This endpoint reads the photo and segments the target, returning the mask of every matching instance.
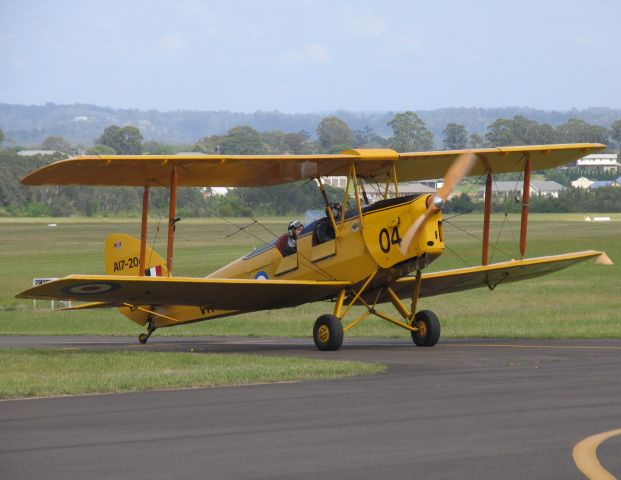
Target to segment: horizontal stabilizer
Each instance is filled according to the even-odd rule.
[[[111,308],[124,306],[120,304],[105,302],[88,302],[90,303],[85,303],[77,305],[73,305],[69,307],[64,307],[57,310],[62,311],[66,311],[81,310],[101,308]]]

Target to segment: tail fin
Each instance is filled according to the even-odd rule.
[[[111,275],[138,276],[141,274],[140,270],[140,240],[129,235],[119,233],[109,234],[105,241],[104,257],[106,274]],[[147,246],[145,254],[145,270],[144,275],[149,276],[167,276],[168,272],[166,266],[166,262],[153,250]]]

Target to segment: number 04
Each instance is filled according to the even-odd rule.
[[[391,234],[386,227],[380,230],[379,237],[379,244],[380,248],[384,253],[388,253],[390,250],[392,245],[400,245],[401,239],[399,234],[398,227],[393,227]]]

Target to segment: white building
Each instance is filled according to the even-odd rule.
[[[407,183],[399,183],[398,188],[399,192],[399,196],[417,195],[435,192],[437,190],[422,183],[416,182],[411,182]],[[385,183],[375,187],[365,183],[364,186],[368,199],[373,202],[383,199],[385,190]],[[330,177],[321,177],[325,185],[329,185],[335,188],[345,188],[347,183],[347,177],[328,176]],[[394,185],[390,183],[388,195],[391,198],[396,197],[395,192]],[[350,192],[352,191],[350,187]]]
[[[59,152],[54,150],[21,150],[17,152],[17,155],[22,156],[27,156],[46,155],[54,155]]]
[[[621,166],[618,162],[618,158],[617,154],[596,153],[598,154],[594,154],[588,155],[576,161],[576,167],[600,169],[605,171],[614,170],[618,169]]]
[[[541,196],[557,198],[560,192],[566,188],[562,185],[553,181],[545,181],[533,180],[530,184],[530,196]],[[513,196],[522,196],[522,191],[523,183],[514,181],[494,181],[492,184],[492,194],[504,197]],[[479,198],[484,198],[485,194],[485,187],[481,187],[478,191]]]
[[[336,188],[344,188],[346,187],[347,177],[341,176],[330,176],[326,177],[322,177],[322,180],[324,184],[329,185]]]
[[[581,188],[585,189],[590,187],[593,183],[594,182],[585,177],[581,177],[576,180],[572,181],[571,182],[572,187],[577,188]]]

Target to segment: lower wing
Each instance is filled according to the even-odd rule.
[[[524,280],[548,274],[565,268],[577,263],[600,256],[605,257],[604,253],[592,250],[587,251],[519,260],[515,260],[482,266],[450,270],[423,274],[419,297],[426,297],[468,290],[483,287],[494,289],[497,285]],[[396,281],[392,288],[399,297],[404,298],[410,297],[415,284],[415,277],[405,277]],[[389,297],[385,296],[379,301],[389,301]]]
[[[239,313],[259,310],[292,307],[305,303],[335,297],[341,289],[351,286],[350,282],[326,281],[305,281],[226,279],[173,277],[142,277],[87,275],[72,275],[31,288],[17,295],[17,298],[30,298],[54,300],[65,300],[95,302],[81,307],[88,308],[129,305],[173,305],[196,306],[212,310],[235,310]]]

